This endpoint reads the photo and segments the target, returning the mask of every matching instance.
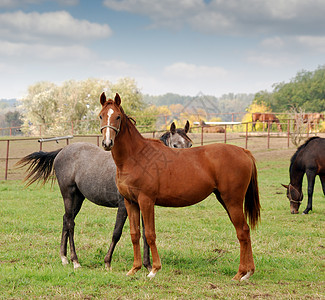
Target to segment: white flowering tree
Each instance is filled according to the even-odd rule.
[[[97,118],[100,108],[99,97],[102,92],[106,91],[108,97],[114,97],[116,92],[120,93],[123,107],[127,113],[134,116],[144,108],[144,104],[142,100],[142,96],[133,79],[128,78],[124,78],[119,80],[115,85],[106,80],[96,79],[89,79],[82,81],[65,81],[62,85],[58,85],[48,82],[39,82],[29,87],[27,96],[21,99],[21,104],[20,109],[22,113],[24,123],[23,130],[25,134],[29,133],[33,135],[56,135],[71,134],[72,127],[75,134],[98,133],[98,128],[99,124]]]

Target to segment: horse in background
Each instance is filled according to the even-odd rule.
[[[20,160],[17,164],[22,167],[29,165],[27,171],[28,173],[25,179],[29,185],[37,181],[42,181],[44,185],[48,180],[53,179],[54,172],[57,179],[64,202],[65,212],[63,219],[63,225],[60,250],[60,255],[63,266],[68,264],[67,251],[67,243],[69,238],[70,248],[70,258],[75,268],[81,267],[76,252],[74,241],[74,235],[75,219],[81,208],[85,198],[97,205],[107,207],[118,208],[116,218],[112,239],[109,249],[104,259],[106,269],[111,269],[111,262],[113,253],[116,245],[120,239],[125,222],[127,218],[127,213],[123,198],[118,191],[115,181],[116,173],[116,167],[110,152],[105,151],[95,145],[88,143],[81,142],[68,145],[63,148],[50,152],[45,152],[41,151],[32,153]],[[186,135],[189,130],[189,122],[187,122],[184,129],[175,127],[174,121],[170,126],[170,130],[162,135],[160,139],[162,145],[177,148],[192,147],[192,140]],[[151,270],[149,247],[144,238],[144,265],[147,269]]]
[[[200,122],[200,126],[203,127],[203,132],[206,133],[225,133],[225,128],[221,126],[206,124],[202,119]]]
[[[308,184],[308,201],[307,206],[303,213],[304,214],[308,214],[308,212],[312,210],[312,200],[315,182],[315,178],[318,174],[321,182],[324,195],[325,195],[325,138],[316,137],[312,137],[299,147],[292,157],[289,170],[290,177],[290,181],[289,185],[283,185],[287,190],[287,196],[290,202],[290,209],[292,214],[297,214],[303,198],[302,186],[304,174],[306,173]]]
[[[235,228],[240,245],[240,262],[238,271],[233,279],[242,281],[247,279],[254,273],[255,269],[250,236],[250,229],[247,223],[247,218],[252,228],[256,226],[260,218],[260,207],[255,159],[249,151],[234,145],[217,143],[193,148],[181,149],[174,149],[166,147],[154,140],[144,138],[136,128],[121,106],[121,100],[118,94],[113,99],[106,99],[105,92],[99,97],[102,108],[99,114],[101,130],[103,139],[102,144],[104,149],[111,152],[117,167],[116,183],[120,193],[124,196],[130,224],[130,232],[134,253],[134,259],[133,266],[127,275],[134,275],[142,267],[140,245],[140,211],[143,217],[146,238],[152,254],[152,269],[147,277],[153,278],[161,268],[161,263],[156,244],[155,219],[155,205],[166,207],[183,207],[193,205],[207,198],[213,192],[226,211]]]
[[[319,125],[321,120],[324,121],[324,114],[322,113],[303,113],[301,114],[296,114],[295,117],[295,124],[299,123],[299,117],[302,121],[302,123],[306,124],[306,123],[310,124],[310,129],[315,129],[316,125]]]
[[[252,130],[255,131],[256,131],[256,122],[259,121],[265,123],[267,123],[267,129],[269,125],[269,124],[276,123],[279,131],[282,132],[282,127],[279,120],[274,113],[252,113]]]

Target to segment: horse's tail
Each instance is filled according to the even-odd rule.
[[[37,181],[42,179],[44,185],[50,178],[53,173],[53,164],[55,158],[62,149],[63,148],[50,152],[45,152],[41,151],[32,153],[24,157],[16,163],[19,167],[23,167],[29,165],[26,171],[28,173],[24,179],[28,186]],[[52,180],[54,179],[52,176]]]
[[[252,174],[248,188],[246,192],[245,198],[244,211],[245,217],[248,218],[251,228],[254,229],[257,225],[260,219],[260,208],[259,194],[257,178],[257,170],[256,166],[255,159],[252,154],[248,151],[246,150],[247,155],[251,158],[253,166]]]

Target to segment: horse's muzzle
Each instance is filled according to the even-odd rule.
[[[108,144],[104,139],[102,142],[102,147],[103,147],[105,151],[110,151],[112,148],[114,144],[113,140],[110,139]]]

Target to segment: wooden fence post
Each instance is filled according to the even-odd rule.
[[[268,120],[267,125],[267,130],[268,128],[267,133],[267,149],[271,148],[270,147],[270,124],[271,124]]]
[[[225,129],[224,138],[224,143],[227,143],[227,125],[225,125]]]
[[[8,139],[7,141],[7,147],[6,156],[5,171],[5,180],[7,180],[8,174],[8,170],[9,154],[9,145],[10,141]]]
[[[245,143],[245,149],[247,149],[248,145],[248,123],[246,123],[246,128]]]
[[[289,149],[290,141],[290,119],[288,119],[287,122],[287,146]]]

